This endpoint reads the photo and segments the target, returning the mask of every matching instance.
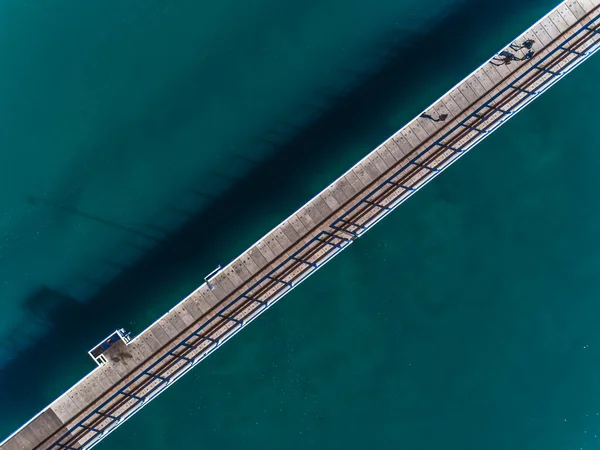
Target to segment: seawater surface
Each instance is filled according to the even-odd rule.
[[[112,329],[123,326],[137,333],[193,289],[216,264],[228,262],[552,7],[552,0],[379,1],[209,2],[133,1],[36,3],[7,0],[0,5],[0,56],[4,66],[0,86],[1,211],[0,224],[0,436],[6,436],[93,367],[85,352]],[[349,448],[564,449],[597,448],[600,431],[599,230],[597,116],[594,109],[600,100],[600,57],[593,57],[409,201],[100,444],[100,448]]]

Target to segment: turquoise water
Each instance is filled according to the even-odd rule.
[[[548,0],[529,1],[526,7],[515,1],[377,2],[254,2],[246,7],[230,2],[122,2],[39,5],[10,1],[0,5],[0,57],[10,69],[3,72],[0,139],[3,174],[0,262],[0,333],[4,341],[0,372],[0,435],[5,436],[94,366],[84,352],[112,329],[123,326],[137,333],[192,289],[217,264],[229,261],[555,4]],[[598,150],[595,134],[600,58],[595,56],[411,200],[102,443],[100,448],[339,448],[491,448],[562,449],[597,448],[600,425],[600,333],[597,329],[599,281],[600,213],[596,205]]]

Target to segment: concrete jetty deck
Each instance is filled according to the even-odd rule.
[[[505,65],[498,58],[486,62],[301,208],[225,267],[212,274],[206,282],[135,338],[131,339],[124,330],[116,330],[89,352],[97,367],[22,427],[0,444],[0,450],[90,449],[241,329],[321,267],[422,187],[600,48],[600,0],[566,0],[510,44],[532,43],[530,58],[526,58],[529,48],[516,49],[510,45],[503,49],[518,58]]]

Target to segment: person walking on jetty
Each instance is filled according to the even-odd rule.
[[[520,59],[513,54],[507,51],[502,51],[490,61],[493,64],[497,66],[505,65],[509,65],[512,61],[518,60]]]
[[[430,115],[425,113],[424,113],[419,117],[429,119],[435,122],[443,122],[447,119],[448,115],[449,114],[440,114],[437,119]]]
[[[510,48],[516,51],[517,51],[524,48],[528,50],[532,50],[535,40],[531,39],[529,39],[520,44],[518,44],[514,43],[510,44]]]
[[[520,58],[515,58],[518,59],[520,61],[528,60],[532,59],[535,54],[535,53],[533,50],[529,50],[524,56]]]

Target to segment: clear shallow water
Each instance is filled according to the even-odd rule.
[[[598,306],[598,220],[594,105],[599,99],[600,60],[591,59],[457,164],[181,381],[101,444],[106,448],[186,448],[223,446],[313,448],[381,446],[418,448],[595,448],[600,430]],[[249,89],[250,120],[255,119],[255,103],[277,111],[266,120],[271,130],[250,124],[245,142],[227,115],[238,99],[214,108],[227,131],[219,134],[211,122],[204,126],[188,92],[161,96],[171,112],[182,111],[178,120],[154,112],[121,133],[123,141],[114,147],[119,159],[100,171],[97,161],[118,138],[81,134],[99,147],[74,146],[73,153],[89,162],[99,183],[108,188],[106,209],[93,210],[98,189],[89,188],[90,202],[74,201],[75,207],[142,228],[156,212],[156,191],[179,209],[187,191],[185,172],[199,172],[194,163],[222,175],[188,184],[218,197],[220,207],[206,207],[182,232],[140,256],[134,269],[114,268],[121,276],[92,294],[78,296],[69,281],[52,287],[83,302],[81,307],[45,294],[37,304],[56,298],[46,339],[9,360],[0,372],[0,430],[7,434],[91,368],[84,351],[111,329],[123,325],[137,332],[193,288],[215,263],[228,261],[352,164],[552,6],[541,0],[523,8],[509,2],[454,4],[432,2],[421,9],[397,2],[364,10],[336,5],[312,9],[302,2],[304,31],[324,55],[322,60],[296,43],[280,53],[306,59],[286,72],[276,60],[256,65],[254,74],[279,70],[281,90]],[[33,215],[10,223],[12,254],[2,249],[4,280],[30,288],[35,277],[59,280],[74,278],[74,266],[90,278],[96,260],[119,256],[131,232],[112,237],[101,222],[55,210],[43,212],[64,227],[39,216],[39,223],[52,224],[66,236],[71,260],[54,263],[63,253],[32,243]],[[227,164],[240,148],[205,147],[202,153],[189,142],[177,153],[163,138],[147,137],[151,130],[182,137],[181,121],[199,137],[241,139],[250,166],[272,175],[266,179],[236,171]],[[23,205],[38,179],[22,180],[25,171],[49,172],[52,166],[26,157],[40,153],[52,161],[67,150],[43,151],[22,145],[30,150],[1,154],[14,159],[12,174],[22,185],[5,180],[6,205]],[[273,42],[264,24],[274,5],[263,4],[253,13],[201,15],[225,38],[238,43],[238,21],[226,28],[217,21],[224,16],[246,23],[257,41]],[[18,290],[3,292],[3,318],[10,325],[24,304]],[[80,170],[68,170],[69,154],[53,173],[72,177],[66,184],[47,182],[47,186],[82,186],[90,177]],[[112,173],[129,170],[146,164],[161,175],[159,190],[151,173],[118,183]],[[124,106],[136,120],[159,102],[151,88],[144,104]],[[165,86],[180,86],[182,57],[164,69]],[[222,99],[213,79],[199,77],[206,96]],[[95,98],[113,105],[124,103],[118,91]],[[88,227],[84,239],[76,242],[69,230]],[[3,130],[17,142],[24,142],[14,126]],[[232,223],[232,208],[244,216],[243,226]],[[130,211],[134,197],[149,206]],[[226,65],[227,53],[215,51],[215,60]],[[65,119],[63,139],[75,139]],[[231,86],[251,82],[238,74]],[[454,41],[472,44],[456,53]],[[331,58],[343,50],[347,53],[341,63]],[[280,8],[278,17],[297,23]],[[355,43],[330,37],[334,31]],[[166,208],[172,223],[180,214]],[[125,58],[120,73],[134,65]],[[48,267],[66,275],[54,279]],[[296,101],[280,94],[296,91]],[[296,113],[312,97],[317,102]],[[61,245],[47,235],[46,245]],[[113,127],[122,128],[123,121],[116,117]],[[298,66],[314,73],[298,75]],[[122,89],[133,83],[124,75]],[[16,124],[27,122],[7,113]],[[105,56],[113,62],[119,51]],[[156,141],[153,151],[143,147]]]

